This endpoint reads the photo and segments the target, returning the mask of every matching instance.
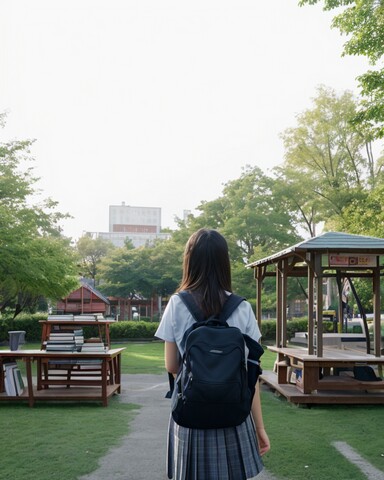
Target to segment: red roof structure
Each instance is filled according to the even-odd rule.
[[[107,317],[110,313],[110,301],[97,290],[85,282],[81,280],[81,286],[76,290],[72,292],[65,298],[60,300],[57,304],[57,311],[64,314],[95,314],[99,313]]]

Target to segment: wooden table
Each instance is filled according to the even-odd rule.
[[[335,375],[334,373],[336,368],[352,368],[356,366],[365,365],[384,366],[384,356],[376,357],[373,355],[356,353],[351,351],[339,349],[324,349],[323,358],[308,354],[307,349],[301,348],[283,348],[268,346],[269,350],[278,354],[276,365],[277,367],[278,384],[285,384],[289,383],[287,376],[290,368],[295,368],[302,371],[302,375],[301,380],[296,383],[297,388],[305,394],[309,394],[314,391],[319,390],[375,390],[384,389],[384,381],[360,381],[348,376]],[[320,370],[322,373],[322,378],[320,378]]]
[[[31,363],[33,360],[33,352],[39,352],[32,350],[19,350],[15,351],[7,350],[0,350],[0,400],[15,400],[28,399],[29,406],[32,407],[34,403],[32,376],[32,370]],[[5,389],[4,386],[4,372],[3,368],[4,360],[24,360],[26,364],[27,385],[27,389],[26,393],[19,397],[10,397],[4,394]]]
[[[20,350],[16,351],[0,350],[0,400],[18,400],[27,399],[31,408],[36,400],[70,400],[74,401],[89,400],[97,400],[102,402],[103,406],[107,406],[109,398],[115,393],[121,393],[121,353],[125,348],[109,349],[105,352],[47,352],[43,350]],[[4,394],[4,386],[3,367],[4,359],[24,360],[26,362],[27,378],[26,392],[22,395],[17,397],[9,397]],[[101,370],[97,377],[93,376],[87,371],[82,373],[80,369],[73,378],[71,374],[58,379],[56,375],[51,373],[49,369],[49,362],[57,363],[64,362],[65,365],[81,365],[89,363],[95,360],[101,362]],[[33,387],[31,361],[37,361],[37,389]]]
[[[115,323],[115,320],[72,320],[64,319],[62,320],[57,319],[53,320],[43,320],[39,321],[42,327],[41,346],[42,350],[45,346],[45,342],[49,339],[49,336],[54,326],[65,327],[69,327],[75,329],[80,328],[83,326],[97,327],[99,334],[100,340],[104,342],[107,347],[110,348],[110,335],[109,328],[110,324]]]

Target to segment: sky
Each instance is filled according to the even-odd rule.
[[[319,5],[298,8],[298,0],[8,0],[0,0],[0,112],[7,111],[7,126],[0,131],[0,141],[36,139],[32,149],[34,172],[40,179],[37,185],[44,198],[50,197],[59,202],[58,210],[73,215],[63,225],[63,233],[76,240],[86,231],[108,231],[108,205],[162,207],[162,227],[175,228],[175,217],[182,218],[184,209],[194,211],[203,202],[218,198],[227,182],[239,178],[247,165],[258,166],[266,173],[284,161],[284,149],[280,135],[287,129],[296,125],[296,116],[310,107],[319,85],[331,87],[339,93],[349,89],[358,95],[356,77],[367,69],[367,60],[359,57],[342,57],[342,46],[346,39],[331,27],[332,14],[323,12]]]

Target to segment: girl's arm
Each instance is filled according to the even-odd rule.
[[[179,367],[179,354],[177,346],[175,342],[167,342],[166,340],[165,345],[165,367],[167,371],[175,375],[178,373]]]
[[[260,455],[264,454],[270,450],[270,442],[267,434],[264,427],[260,395],[259,382],[257,382],[256,387],[255,393],[252,404],[252,415],[254,420],[259,447]]]

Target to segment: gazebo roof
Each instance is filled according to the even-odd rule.
[[[336,232],[327,232],[323,234],[298,243],[286,249],[272,255],[256,261],[246,266],[255,267],[274,263],[281,259],[294,255],[296,253],[305,254],[305,252],[320,252],[359,253],[384,255],[384,238],[380,238]]]

